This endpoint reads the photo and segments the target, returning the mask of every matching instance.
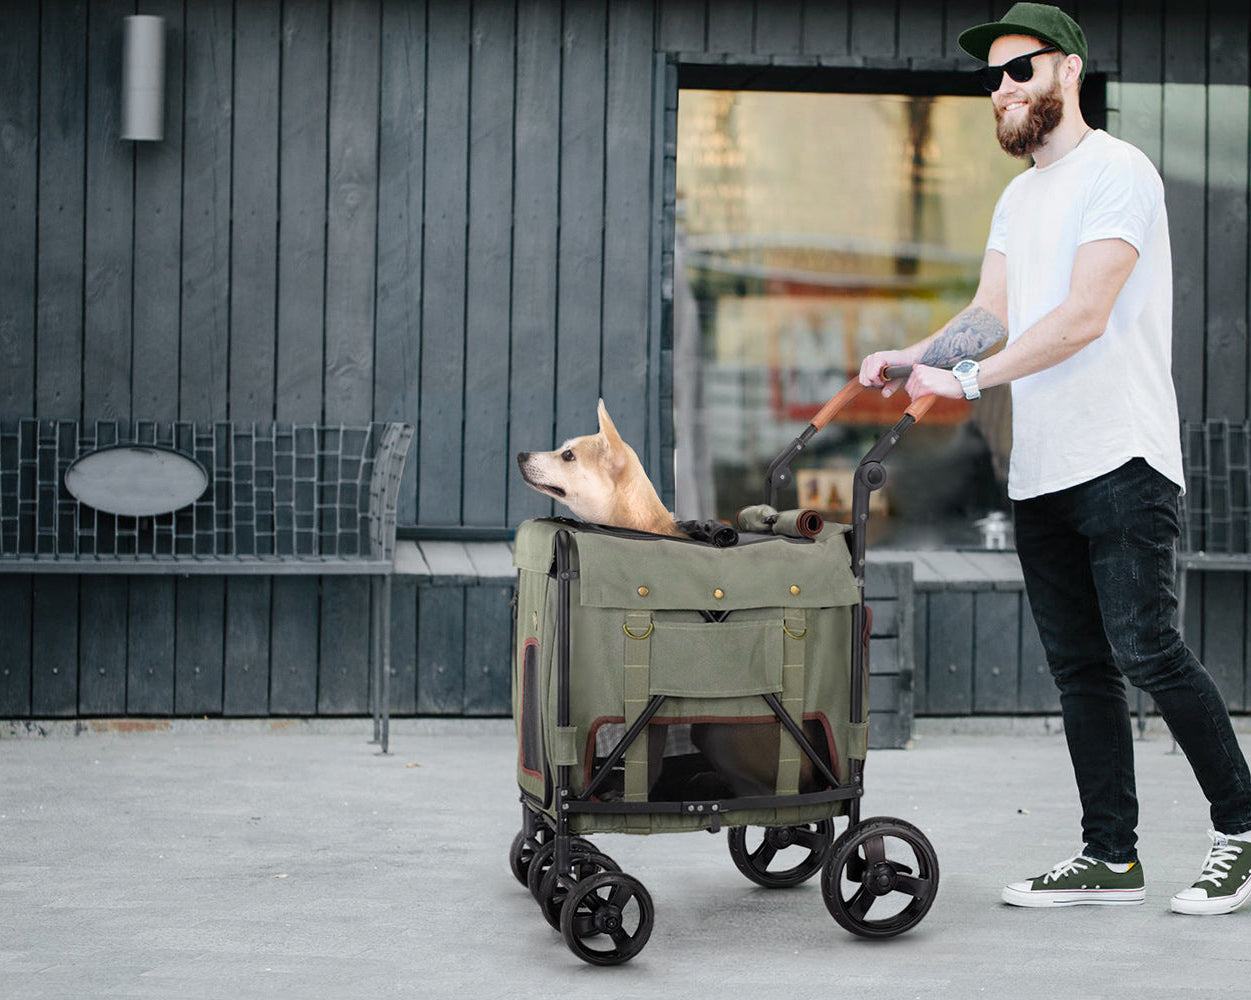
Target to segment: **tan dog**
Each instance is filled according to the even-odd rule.
[[[624,527],[660,534],[682,536],[646,474],[634,450],[621,439],[601,398],[598,405],[599,433],[569,440],[553,452],[519,452],[517,459],[522,476],[531,487],[560,501],[582,520],[597,524]]]
[[[560,501],[580,519],[592,523],[684,537],[660,499],[633,449],[621,439],[601,398],[598,405],[599,433],[569,440],[552,452],[522,452],[516,456],[523,479],[533,488]],[[692,723],[690,737],[714,771],[701,776],[707,798],[772,794],[779,748],[778,727],[727,723]],[[665,726],[653,724],[648,731],[650,781],[654,785],[662,771]],[[801,762],[800,791],[813,791],[819,787],[811,761],[804,757]],[[809,738],[817,736],[819,727],[808,722]]]

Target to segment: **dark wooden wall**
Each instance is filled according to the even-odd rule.
[[[600,394],[658,482],[670,485],[666,291],[676,84],[711,68],[735,68],[742,86],[819,86],[881,83],[884,74],[969,68],[953,39],[962,27],[1000,15],[1007,5],[971,0],[473,0],[40,0],[0,0],[0,417],[324,421],[405,418],[419,427],[400,511],[405,524],[500,528],[551,509],[515,475],[511,454],[589,430]],[[0,579],[4,615],[0,715],[355,713],[366,703],[362,632],[368,589],[351,581]],[[1168,189],[1176,266],[1177,382],[1184,415],[1248,415],[1247,286],[1248,9],[1246,3],[1087,0],[1072,6],[1090,35],[1092,71],[1108,77],[1109,128],[1142,145],[1161,168]],[[121,18],[133,12],[164,15],[167,27],[166,139],[156,144],[118,140]],[[1209,578],[1195,604],[1198,641],[1237,707],[1246,707],[1247,594],[1241,578]],[[432,628],[476,629],[464,605],[452,625],[406,598],[396,609],[397,641],[417,645]],[[398,703],[422,706],[422,692],[408,690]]]

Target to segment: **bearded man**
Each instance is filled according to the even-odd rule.
[[[1162,181],[1140,150],[1086,124],[1078,103],[1088,52],[1083,31],[1066,13],[1048,4],[1016,3],[1001,20],[968,29],[958,39],[965,52],[990,64],[978,71],[991,97],[999,142],[1010,155],[1033,158],[1033,166],[1008,183],[995,209],[977,291],[969,306],[932,335],[907,349],[874,353],[863,361],[859,379],[889,395],[902,384],[881,378],[886,365],[914,365],[904,387],[909,394],[977,398],[981,388],[1011,383],[1014,425],[1008,489],[1014,510],[1016,544],[1032,609],[1060,697],[1065,733],[1082,809],[1082,848],[1044,874],[1003,888],[1004,902],[1022,906],[1142,903],[1146,884],[1136,851],[1138,819],[1131,720],[1123,677],[1152,695],[1211,805],[1211,845],[1199,879],[1170,900],[1174,913],[1229,913],[1251,898],[1251,776],[1214,680],[1184,644],[1176,627],[1175,546],[1179,533],[1178,500],[1184,484],[1175,393],[1171,377],[1172,267]],[[973,359],[1006,338],[1004,349],[980,362]]]

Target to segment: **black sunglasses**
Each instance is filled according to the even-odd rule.
[[[1033,77],[1033,67],[1032,60],[1035,56],[1060,51],[1057,46],[1047,46],[1036,51],[1016,57],[998,66],[987,66],[976,71],[977,77],[988,92],[992,93],[999,89],[1005,71],[1011,79],[1019,83],[1025,83]]]

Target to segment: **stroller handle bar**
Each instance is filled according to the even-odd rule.
[[[841,390],[824,405],[812,419],[811,426],[814,432],[824,428],[830,421],[836,415],[867,388],[856,378],[847,383]],[[920,421],[937,399],[933,396],[923,396],[913,400],[904,412],[912,418],[912,422]],[[890,366],[882,368],[882,376],[888,380],[904,377],[911,372],[913,366]]]

